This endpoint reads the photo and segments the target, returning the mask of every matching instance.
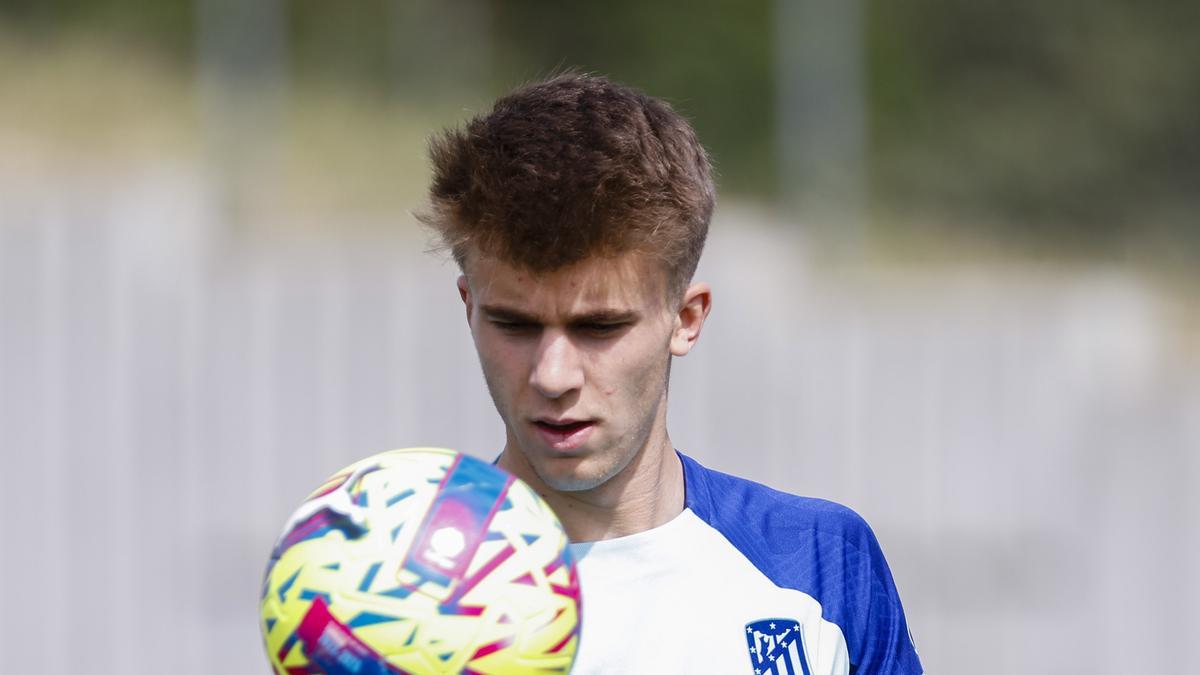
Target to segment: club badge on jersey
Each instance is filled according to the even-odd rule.
[[[749,653],[755,675],[812,675],[805,656],[799,621],[791,619],[772,618],[751,622],[746,625],[746,636]]]

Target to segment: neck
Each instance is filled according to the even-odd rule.
[[[609,539],[645,531],[668,522],[683,510],[685,496],[682,464],[664,428],[660,427],[661,433],[652,435],[627,465],[611,479],[593,489],[567,492],[551,489],[537,476],[511,441],[505,449],[499,464],[531,485],[555,511],[571,541],[575,543]]]

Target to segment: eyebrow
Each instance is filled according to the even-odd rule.
[[[589,324],[593,323],[608,324],[624,323],[634,321],[641,316],[634,310],[600,309],[571,316],[568,320],[569,325]],[[513,308],[500,305],[482,305],[481,310],[488,318],[512,322],[541,324],[541,320],[537,317]]]

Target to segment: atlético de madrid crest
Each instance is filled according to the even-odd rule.
[[[804,649],[799,621],[791,619],[772,618],[760,620],[746,624],[746,637],[754,674],[759,675],[811,675]]]

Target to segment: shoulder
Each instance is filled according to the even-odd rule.
[[[691,458],[681,455],[684,464],[687,506],[706,523],[718,530],[737,545],[740,541],[763,554],[786,555],[803,551],[848,549],[869,553],[878,547],[875,537],[866,521],[857,513],[848,507],[832,501],[789,494],[750,480],[730,475],[704,467]],[[747,553],[742,545],[737,547]]]
[[[771,582],[782,588],[800,591],[815,599],[821,607],[822,616],[841,627],[846,638],[851,661],[860,672],[919,673],[922,669],[911,642],[899,596],[879,543],[865,519],[849,508],[831,501],[788,494],[745,479],[712,470],[681,454],[684,466],[687,506],[705,523],[719,532]]]

